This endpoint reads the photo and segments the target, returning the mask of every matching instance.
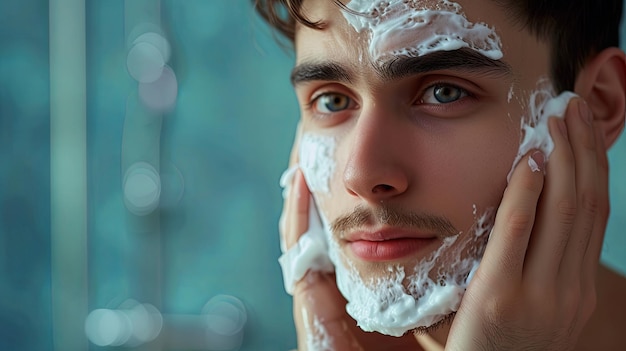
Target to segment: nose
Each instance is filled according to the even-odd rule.
[[[372,204],[391,199],[405,193],[409,187],[411,155],[410,143],[406,137],[407,126],[401,119],[389,116],[389,112],[377,111],[373,109],[368,112],[364,110],[352,130],[352,139],[349,147],[346,165],[343,175],[344,185],[348,193]]]

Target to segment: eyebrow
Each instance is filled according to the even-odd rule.
[[[294,67],[291,73],[291,77],[290,77],[292,85],[296,86],[306,82],[315,81],[335,81],[351,83],[352,81],[351,76],[348,69],[335,62],[304,62]]]
[[[465,48],[451,51],[439,51],[416,57],[398,57],[373,67],[379,76],[388,81],[428,72],[444,70],[452,70],[498,77],[508,76],[512,75],[512,69],[506,62],[489,58],[471,49]],[[335,81],[349,83],[353,81],[352,73],[348,68],[336,62],[304,62],[293,68],[291,75],[291,82],[295,86],[312,81]]]

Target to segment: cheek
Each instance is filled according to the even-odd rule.
[[[516,156],[519,143],[519,119],[509,118],[507,112],[495,112],[490,117],[480,121],[473,121],[464,126],[460,126],[443,142],[437,142],[437,160],[430,160],[432,166],[431,171],[422,176],[427,177],[424,182],[431,184],[433,188],[438,190],[437,197],[437,205],[439,209],[444,210],[454,223],[458,223],[461,228],[466,228],[474,219],[472,211],[475,204],[479,212],[483,211],[490,207],[497,207],[507,183],[506,179],[512,163]],[[451,206],[455,207],[455,211],[451,211]]]

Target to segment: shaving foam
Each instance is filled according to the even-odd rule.
[[[537,89],[531,93],[528,106],[529,111],[527,115],[521,118],[521,124],[520,128],[523,133],[523,138],[520,144],[517,155],[507,176],[507,181],[509,181],[513,171],[524,155],[526,155],[530,150],[537,149],[542,151],[545,157],[546,164],[550,155],[554,149],[554,143],[548,128],[548,119],[551,117],[563,118],[568,104],[571,99],[577,96],[574,92],[566,91],[557,96],[550,82],[546,77],[539,80]],[[531,158],[528,162],[533,172],[540,170],[536,163]]]
[[[308,185],[311,192],[318,193],[329,193],[329,188],[330,180],[335,168],[334,152],[336,143],[333,137],[309,133],[305,133],[300,142],[300,165]]]
[[[386,56],[401,56],[418,57],[437,51],[449,51],[464,48],[470,48],[488,57],[496,60],[502,58],[501,42],[499,37],[494,30],[484,23],[471,23],[462,12],[460,5],[446,0],[437,2],[434,8],[425,8],[424,1],[410,0],[375,1],[367,0],[352,0],[346,6],[352,11],[344,11],[343,14],[348,23],[358,32],[369,31],[369,54],[375,61]]]

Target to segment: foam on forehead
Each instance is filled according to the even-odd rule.
[[[464,48],[470,48],[492,59],[500,59],[502,55],[500,39],[493,29],[483,23],[471,23],[462,12],[461,6],[456,3],[445,0],[438,1],[398,0],[383,1],[361,0],[352,0],[346,5],[351,11],[344,11],[343,14],[347,21],[357,32],[369,31],[369,53],[373,62],[387,57],[400,56],[418,57],[436,51],[449,51]]]

